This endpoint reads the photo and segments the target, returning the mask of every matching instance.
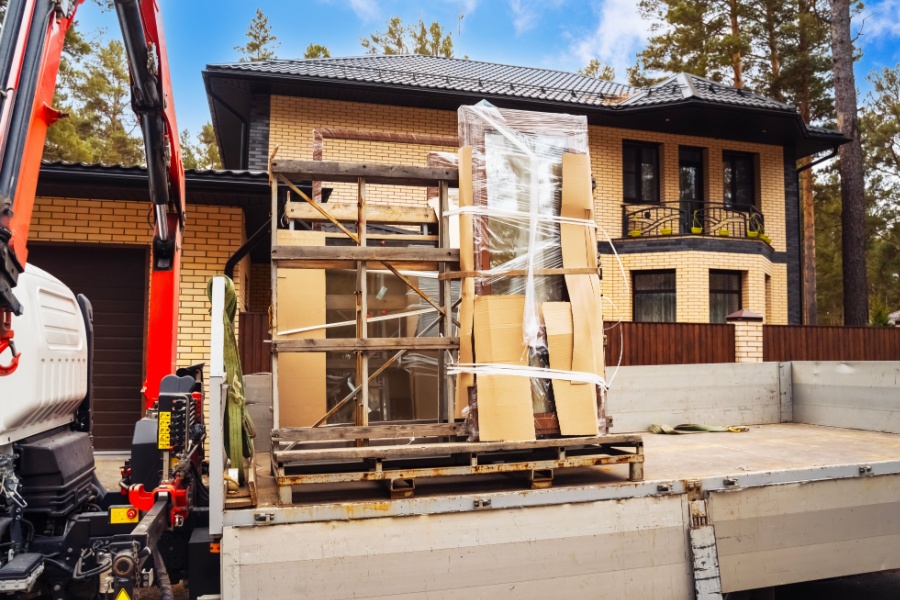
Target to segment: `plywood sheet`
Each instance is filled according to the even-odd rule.
[[[576,385],[569,381],[554,379],[552,384],[561,435],[598,435],[596,385],[587,384]],[[569,371],[572,365],[573,323],[570,303],[562,302],[546,302],[541,305],[541,309],[547,337],[550,365],[551,369]]]
[[[326,353],[281,353],[278,358],[278,401],[279,427],[312,426],[326,411]],[[276,274],[276,331],[313,326],[326,323],[326,291],[324,270],[302,269],[277,269]],[[278,230],[277,235],[279,245],[325,246],[325,235],[321,232]],[[278,339],[296,339],[301,337],[318,339],[325,338],[325,330],[315,330],[291,336],[274,336]]]
[[[530,381],[528,377],[502,375],[479,375],[477,385],[477,397],[479,440],[484,441],[523,441],[536,439],[532,405]]]

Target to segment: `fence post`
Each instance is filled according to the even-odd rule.
[[[735,359],[737,363],[763,362],[763,316],[746,309],[742,309],[727,316],[726,321],[735,327]]]

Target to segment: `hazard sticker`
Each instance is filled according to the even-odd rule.
[[[167,411],[160,411],[158,417],[158,449],[169,450],[171,446],[171,436],[170,432],[171,426],[171,412]]]
[[[110,507],[110,524],[139,523],[139,513],[136,508],[129,506],[123,507]]]
[[[119,591],[120,592],[116,595],[115,600],[131,600],[131,598],[125,589],[124,588]]]

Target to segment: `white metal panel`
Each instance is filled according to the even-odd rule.
[[[0,379],[0,443],[12,442],[66,423],[73,419],[75,411],[87,393],[87,351],[85,327],[81,311],[72,292],[57,279],[33,265],[29,265],[20,278],[16,293],[27,308],[22,316],[13,317],[12,325],[16,333],[17,348],[21,355],[19,367],[13,374]],[[7,351],[0,359],[4,364],[10,361]]]
[[[224,599],[316,597],[321,600],[343,598],[545,598],[549,593],[561,598],[682,598],[691,596],[693,587],[685,522],[687,509],[683,495],[537,507],[526,510],[487,510],[398,518],[309,523],[249,528],[225,528],[222,543]]]
[[[724,364],[642,366],[621,367],[609,391],[607,412],[614,417],[613,432],[645,431],[651,424],[669,424],[693,423],[738,425],[781,423],[780,377],[778,363],[736,363]]]
[[[900,361],[872,361],[868,362],[793,362],[792,369],[794,405],[793,410],[794,421],[820,425],[896,433],[900,433]]]
[[[900,475],[890,475],[756,488],[709,494],[709,520],[715,527],[723,592],[727,592],[890,569],[900,568]]]

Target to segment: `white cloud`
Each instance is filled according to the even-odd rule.
[[[509,4],[512,15],[512,19],[515,32],[517,36],[522,34],[536,27],[543,12],[549,9],[554,9],[559,7],[565,0],[509,0]]]
[[[367,22],[371,21],[378,17],[379,13],[378,0],[349,0],[350,7],[360,20]]]
[[[876,39],[886,37],[900,37],[900,0],[883,0],[879,2],[867,4],[861,18],[857,16],[855,25],[862,28],[863,38]]]
[[[636,2],[632,0],[605,0],[597,10],[598,22],[594,30],[589,35],[573,36],[571,52],[579,61],[579,67],[587,64],[594,57],[616,69],[616,81],[624,81],[626,77],[626,69],[635,63],[635,54],[644,47],[649,35],[649,24],[641,19]]]

